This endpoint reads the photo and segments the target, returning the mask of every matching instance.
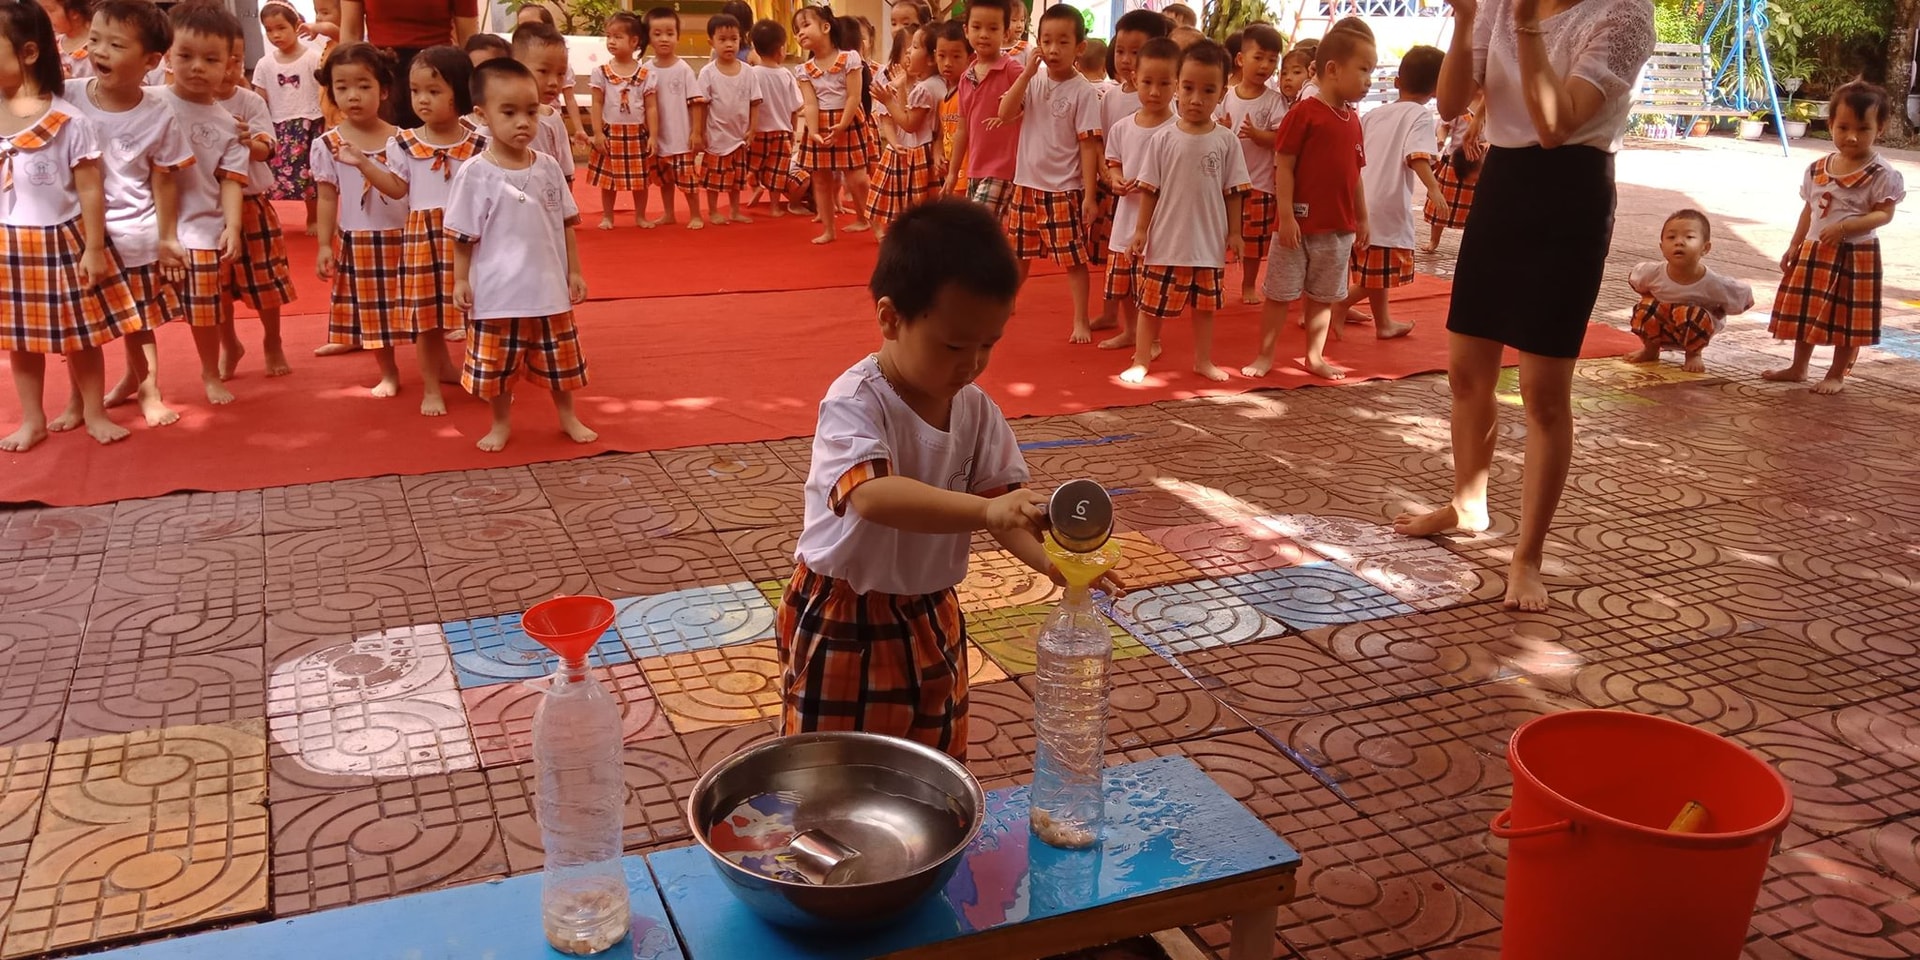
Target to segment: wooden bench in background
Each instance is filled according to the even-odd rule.
[[[1721,105],[1714,83],[1713,65],[1707,48],[1704,44],[1657,43],[1653,54],[1641,74],[1634,97],[1632,112],[1639,115],[1673,116],[1683,118],[1686,124],[1699,117],[1744,117],[1747,112]]]

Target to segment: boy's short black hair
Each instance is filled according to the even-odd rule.
[[[463,116],[472,112],[471,81],[473,68],[470,57],[463,51],[449,45],[439,45],[425,49],[417,54],[408,69],[426,68],[438,75],[451,89],[455,101],[456,115]],[[410,78],[398,78],[403,81]]]
[[[1701,228],[1703,241],[1711,242],[1712,227],[1711,222],[1705,213],[1697,209],[1691,208],[1683,208],[1672,213],[1661,223],[1663,233],[1666,226],[1677,220],[1684,220],[1697,223]]]
[[[231,42],[244,40],[244,32],[239,20],[227,7],[213,0],[187,0],[173,8],[170,18],[176,36],[182,33],[193,33]]]
[[[1222,43],[1223,49],[1227,52],[1230,63],[1236,63],[1244,42],[1244,31],[1237,30],[1230,33]]]
[[[1077,62],[1078,66],[1083,70],[1102,66],[1108,62],[1108,45],[1106,41],[1099,38],[1088,38],[1085,42],[1085,46]]]
[[[105,0],[95,9],[95,16],[129,27],[147,54],[165,54],[171,46],[173,29],[169,17],[155,5],[147,0]]]
[[[999,10],[1003,16],[1003,29],[1011,29],[1012,20],[1011,5],[1011,0],[969,0],[966,15],[969,22],[974,10]]]
[[[1115,23],[1113,34],[1115,40],[1122,32],[1136,32],[1145,34],[1149,40],[1166,36],[1170,28],[1168,19],[1157,12],[1143,9],[1136,9],[1124,13]],[[1115,57],[1115,44],[1109,44],[1106,59],[1106,73],[1111,78],[1118,79],[1117,63]]]
[[[787,37],[786,29],[777,21],[770,19],[762,19],[752,25],[748,35],[752,47],[761,58],[769,59],[779,54],[785,46]]]
[[[1397,74],[1400,88],[1403,92],[1419,96],[1431,95],[1435,92],[1445,55],[1444,51],[1429,45],[1415,45],[1403,56]]]
[[[496,34],[488,33],[476,33],[466,39],[464,46],[464,51],[469,54],[481,51],[491,51],[506,57],[511,57],[513,52],[512,45],[507,39]]]
[[[1375,46],[1372,38],[1349,30],[1333,30],[1325,36],[1315,52],[1316,74],[1324,74],[1327,65],[1333,63],[1344,63],[1356,55],[1363,49],[1371,49]]]
[[[1327,35],[1343,31],[1357,33],[1370,42],[1377,42],[1375,35],[1370,26],[1364,18],[1357,16],[1347,16],[1336,22],[1327,31]]]
[[[1085,41],[1087,34],[1086,23],[1079,9],[1064,3],[1055,3],[1044,10],[1039,20],[1042,25],[1050,21],[1071,22],[1076,41]]]
[[[1182,56],[1182,51],[1178,44],[1169,37],[1161,36],[1152,38],[1143,44],[1138,54],[1139,61],[1160,60],[1174,63],[1176,68]]]
[[[647,10],[644,16],[647,31],[649,35],[656,21],[672,20],[675,26],[677,34],[681,26],[681,20],[677,10],[667,6],[655,6]]]
[[[1220,70],[1221,80],[1224,85],[1229,75],[1229,60],[1225,47],[1211,40],[1202,39],[1190,45],[1182,51],[1176,68],[1176,72],[1182,72],[1187,64],[1192,63],[1216,67]]]
[[[965,24],[958,20],[947,20],[938,24],[938,41],[957,41],[963,44],[967,42]]]
[[[621,10],[608,16],[603,27],[603,32],[611,34],[616,27],[623,33],[638,40],[645,39],[646,31],[644,23],[640,16],[629,11]]]
[[[739,32],[742,28],[740,22],[732,15],[725,13],[721,13],[710,16],[706,24],[706,33],[710,40],[722,29],[733,29]]]
[[[539,22],[529,22],[518,25],[512,33],[512,47],[513,55],[516,59],[526,56],[534,50],[542,47],[555,46],[565,47],[566,41],[556,28]]]
[[[1198,15],[1192,7],[1185,3],[1177,2],[1166,5],[1160,11],[1164,18],[1176,22],[1176,25],[1197,27],[1199,20]]]
[[[493,82],[523,79],[537,85],[537,80],[531,70],[518,60],[510,58],[496,58],[473,67],[469,90],[472,103],[479,107],[487,102],[488,91]]]
[[[534,11],[536,20],[533,21],[557,28],[557,23],[552,12],[544,3],[532,2],[524,5],[515,12],[516,21],[521,14],[530,10]]]
[[[1243,38],[1242,52],[1246,52],[1246,45],[1250,44],[1264,51],[1279,54],[1283,52],[1285,45],[1284,38],[1276,28],[1266,23],[1256,23],[1248,25],[1242,32]]]
[[[1020,267],[998,218],[981,205],[962,199],[936,199],[911,208],[893,223],[880,245],[879,255],[868,286],[874,299],[888,298],[907,323],[925,315],[944,288],[955,286],[991,300],[1013,302],[1020,286]]]

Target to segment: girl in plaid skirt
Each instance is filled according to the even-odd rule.
[[[104,408],[104,363],[100,345],[139,327],[139,315],[105,231],[102,150],[91,123],[55,94],[63,88],[57,41],[46,13],[34,4],[0,5],[0,94],[14,109],[0,111],[0,263],[5,265],[7,295],[0,298],[0,340],[9,352],[9,367],[23,406],[20,427],[0,439],[0,451],[22,452],[46,439],[48,423],[42,399],[46,354],[67,355],[74,385],[83,400],[83,421],[89,435],[103,444],[123,439],[129,431],[109,421]],[[41,108],[23,117],[16,112],[21,105],[36,102]]]
[[[312,164],[318,187],[319,252],[316,267],[318,276],[333,283],[328,338],[332,343],[358,346],[374,353],[381,380],[371,389],[374,397],[392,397],[400,392],[394,345],[415,340],[409,311],[405,308],[401,268],[407,205],[376,189],[373,181],[387,161],[387,150],[398,129],[380,117],[378,110],[392,86],[392,57],[364,42],[338,47],[322,67],[321,76],[342,114],[341,124],[321,137],[312,148]]]
[[[385,148],[385,163],[362,167],[368,181],[386,197],[407,202],[398,278],[407,328],[414,336],[423,389],[421,415],[438,417],[447,413],[440,384],[458,379],[446,345],[449,335],[464,329],[463,317],[452,304],[454,241],[444,227],[444,212],[455,171],[485,149],[487,140],[460,121],[473,110],[470,91],[471,61],[463,51],[443,44],[417,54],[408,73],[412,107],[422,126],[397,133]]]
[[[1829,122],[1836,151],[1815,161],[1802,179],[1803,209],[1787,253],[1782,258],[1783,279],[1774,302],[1770,331],[1775,338],[1796,341],[1792,365],[1763,373],[1766,380],[1792,382],[1805,381],[1814,346],[1828,344],[1834,347],[1833,361],[1815,393],[1839,393],[1861,347],[1878,343],[1881,318],[1881,260],[1876,230],[1891,221],[1896,206],[1905,196],[1903,176],[1873,150],[1874,143],[1890,117],[1889,97],[1882,88],[1857,80],[1835,91],[1829,106]]]
[[[609,17],[605,26],[607,46],[612,59],[594,70],[589,78],[592,126],[594,130],[592,154],[588,170],[589,184],[599,188],[603,207],[598,229],[613,230],[616,198],[622,190],[633,194],[636,222],[645,220],[647,179],[648,137],[644,96],[649,79],[647,67],[634,58],[645,32],[641,19],[632,13],[618,12]]]
[[[867,166],[874,147],[859,104],[865,95],[864,66],[859,54],[851,48],[858,38],[844,37],[827,7],[806,6],[793,15],[795,37],[802,48],[813,55],[796,71],[802,96],[802,125],[795,135],[799,145],[799,166],[811,177],[818,219],[823,223],[823,232],[812,241],[817,244],[832,242],[837,236],[834,207],[839,182],[845,183],[860,219],[847,228],[854,232],[870,229],[871,223],[866,218],[868,179]]]
[[[931,197],[937,185],[935,173],[939,130],[936,113],[946,91],[943,81],[933,73],[933,56],[937,35],[931,27],[920,27],[909,36],[905,30],[897,35],[896,44],[907,49],[895,83],[877,87],[874,98],[885,108],[896,132],[894,141],[883,149],[879,177],[869,195],[867,213],[878,235],[883,235],[887,225],[908,209]]]
[[[1423,217],[1430,228],[1430,240],[1420,252],[1431,253],[1437,250],[1446,229],[1465,227],[1471,209],[1482,160],[1488,147],[1484,134],[1481,98],[1477,98],[1467,113],[1453,120],[1449,127],[1446,151],[1433,173],[1440,190],[1436,194],[1430,192],[1424,206]]]

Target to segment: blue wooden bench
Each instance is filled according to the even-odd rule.
[[[1272,960],[1278,906],[1292,898],[1299,855],[1184,756],[1171,756],[1112,768],[1107,777],[1109,824],[1100,849],[1062,852],[1035,841],[1027,827],[1026,787],[990,792],[985,826],[945,892],[886,930],[829,939],[801,937],[767,925],[725,890],[700,847],[681,847],[626,860],[635,935],[605,956],[649,960],[1010,960],[1041,957],[1220,918],[1233,920],[1232,960]],[[543,941],[539,915],[539,876],[534,874],[126,948],[101,955],[108,960],[377,960],[524,960],[558,958]]]

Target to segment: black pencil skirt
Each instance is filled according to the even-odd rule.
[[[1611,240],[1616,198],[1613,154],[1594,148],[1574,145],[1550,149],[1537,147],[1490,149],[1482,167],[1475,200],[1463,232],[1447,326],[1450,332],[1497,341],[1527,353],[1560,358],[1578,358],[1603,277]]]

